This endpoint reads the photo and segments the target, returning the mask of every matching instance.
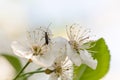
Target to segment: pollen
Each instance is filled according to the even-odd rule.
[[[57,68],[56,66],[55,73],[57,73],[61,74],[62,73],[62,69],[59,65]]]
[[[79,51],[79,44],[75,41],[70,41],[69,40],[70,44],[75,51],[79,54],[80,54]]]
[[[41,47],[37,46],[33,45],[35,46],[32,46],[32,47],[34,54],[32,54],[36,56],[39,55],[43,55]]]

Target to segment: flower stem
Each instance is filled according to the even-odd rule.
[[[20,77],[26,76],[26,75],[30,76],[35,73],[41,73],[46,71],[43,70],[41,71],[36,71],[30,72],[20,75]]]
[[[17,75],[13,80],[16,80],[25,69],[32,61],[30,58],[27,63],[25,65],[20,71]]]

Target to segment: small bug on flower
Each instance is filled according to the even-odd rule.
[[[45,32],[45,44],[47,44],[48,46],[50,38],[49,38],[48,34],[49,36],[48,32],[49,26],[52,24],[50,23],[47,28]]]
[[[51,31],[49,29],[50,24],[51,26],[51,22],[46,28],[41,28],[41,29],[44,33],[43,34],[45,35],[43,36],[45,40],[45,45],[48,45],[50,41]]]

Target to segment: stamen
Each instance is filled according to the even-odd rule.
[[[81,42],[87,39],[89,39],[89,37],[87,37],[82,39],[78,42]]]

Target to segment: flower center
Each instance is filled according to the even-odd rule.
[[[79,46],[76,41],[70,41],[70,43],[75,51],[79,54],[80,54],[79,51],[79,47],[77,46]]]
[[[41,47],[37,46],[32,46],[34,53],[32,54],[36,56],[39,55],[43,55]]]
[[[56,71],[54,72],[59,74],[62,73],[62,69],[59,65],[54,71]]]
[[[57,66],[56,69],[53,70],[47,69],[45,71],[46,74],[52,74],[50,73],[55,72],[56,75],[57,73],[58,78],[62,73],[62,68],[59,66]]]

